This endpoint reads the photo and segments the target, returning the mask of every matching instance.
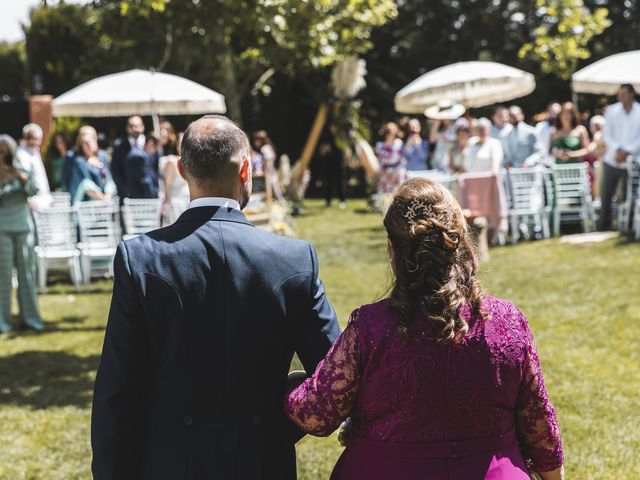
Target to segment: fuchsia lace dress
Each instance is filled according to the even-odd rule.
[[[538,357],[526,318],[512,303],[486,296],[481,310],[489,315],[487,320],[474,316],[464,307],[461,313],[469,325],[469,331],[460,344],[439,344],[434,339],[432,328],[426,321],[416,321],[411,327],[409,340],[404,340],[397,334],[395,317],[388,311],[386,300],[363,306],[353,313],[350,323],[312,376],[288,394],[285,407],[288,415],[297,425],[310,434],[320,436],[330,435],[348,416],[353,420],[349,443],[332,474],[332,479],[463,479],[529,479],[526,462],[532,471],[551,471],[563,464],[562,442],[555,411],[548,399]]]

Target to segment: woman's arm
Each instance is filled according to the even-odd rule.
[[[177,173],[178,173],[176,165],[171,161],[167,159],[165,166],[163,170],[163,174],[165,186],[165,202],[169,203],[171,199],[171,190]]]
[[[361,337],[360,328],[355,311],[352,319],[345,330],[331,348],[324,360],[320,362],[313,376],[307,379],[300,385],[289,393],[285,402],[285,412],[294,423],[305,432],[317,436],[326,436],[332,433],[349,415],[355,401],[359,385],[362,364],[360,347]]]
[[[555,410],[548,398],[548,394],[544,383],[541,366],[530,328],[526,319],[519,311],[525,342],[523,361],[523,373],[516,406],[516,413],[517,431],[524,457],[531,469],[539,474],[546,480],[563,479],[563,451],[561,435]]]

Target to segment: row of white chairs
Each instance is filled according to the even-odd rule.
[[[595,228],[597,204],[592,198],[588,167],[586,163],[555,165],[550,169],[538,168],[516,168],[503,171],[503,177],[507,199],[508,218],[514,244],[519,240],[520,226],[525,225],[528,229],[532,227],[541,231],[544,238],[560,234],[561,225],[571,223],[580,223],[584,232],[590,232]],[[618,228],[625,233],[631,232],[636,239],[640,239],[640,163],[637,159],[630,163],[629,170],[626,201],[618,206]],[[409,172],[409,178],[427,178],[440,183],[457,196],[457,184],[455,176],[434,170]]]
[[[92,201],[82,202],[72,207],[64,195],[56,194],[51,208],[34,212],[37,236],[37,245],[35,249],[38,268],[38,282],[40,288],[46,288],[49,270],[57,266],[59,268],[66,263],[73,283],[78,289],[81,283],[88,284],[93,276],[100,271],[113,275],[113,260],[118,242],[122,239],[128,239],[161,227],[161,201],[157,199],[125,199],[120,210],[118,199],[107,201]],[[124,236],[121,228],[120,213],[124,224]]]

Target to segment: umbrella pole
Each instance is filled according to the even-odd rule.
[[[159,123],[159,119],[158,114],[154,111],[152,114],[153,130],[156,135],[159,135],[160,128]]]

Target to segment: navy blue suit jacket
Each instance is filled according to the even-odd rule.
[[[149,199],[158,198],[159,192],[159,174],[156,160],[143,149],[134,145],[130,149],[125,158],[124,163],[125,182],[126,197],[136,199]]]
[[[173,225],[119,244],[115,261],[115,282],[102,355],[95,386],[92,418],[93,475],[95,479],[194,479],[294,479],[296,475],[294,437],[297,431],[283,413],[287,374],[295,351],[309,374],[313,372],[341,331],[318,274],[318,264],[314,247],[305,241],[276,236],[253,227],[240,211],[221,207],[200,207],[187,210]]]
[[[131,149],[130,142],[126,136],[119,139],[113,144],[111,163],[111,173],[119,195],[120,199],[123,199],[128,196],[125,169],[125,160]]]

